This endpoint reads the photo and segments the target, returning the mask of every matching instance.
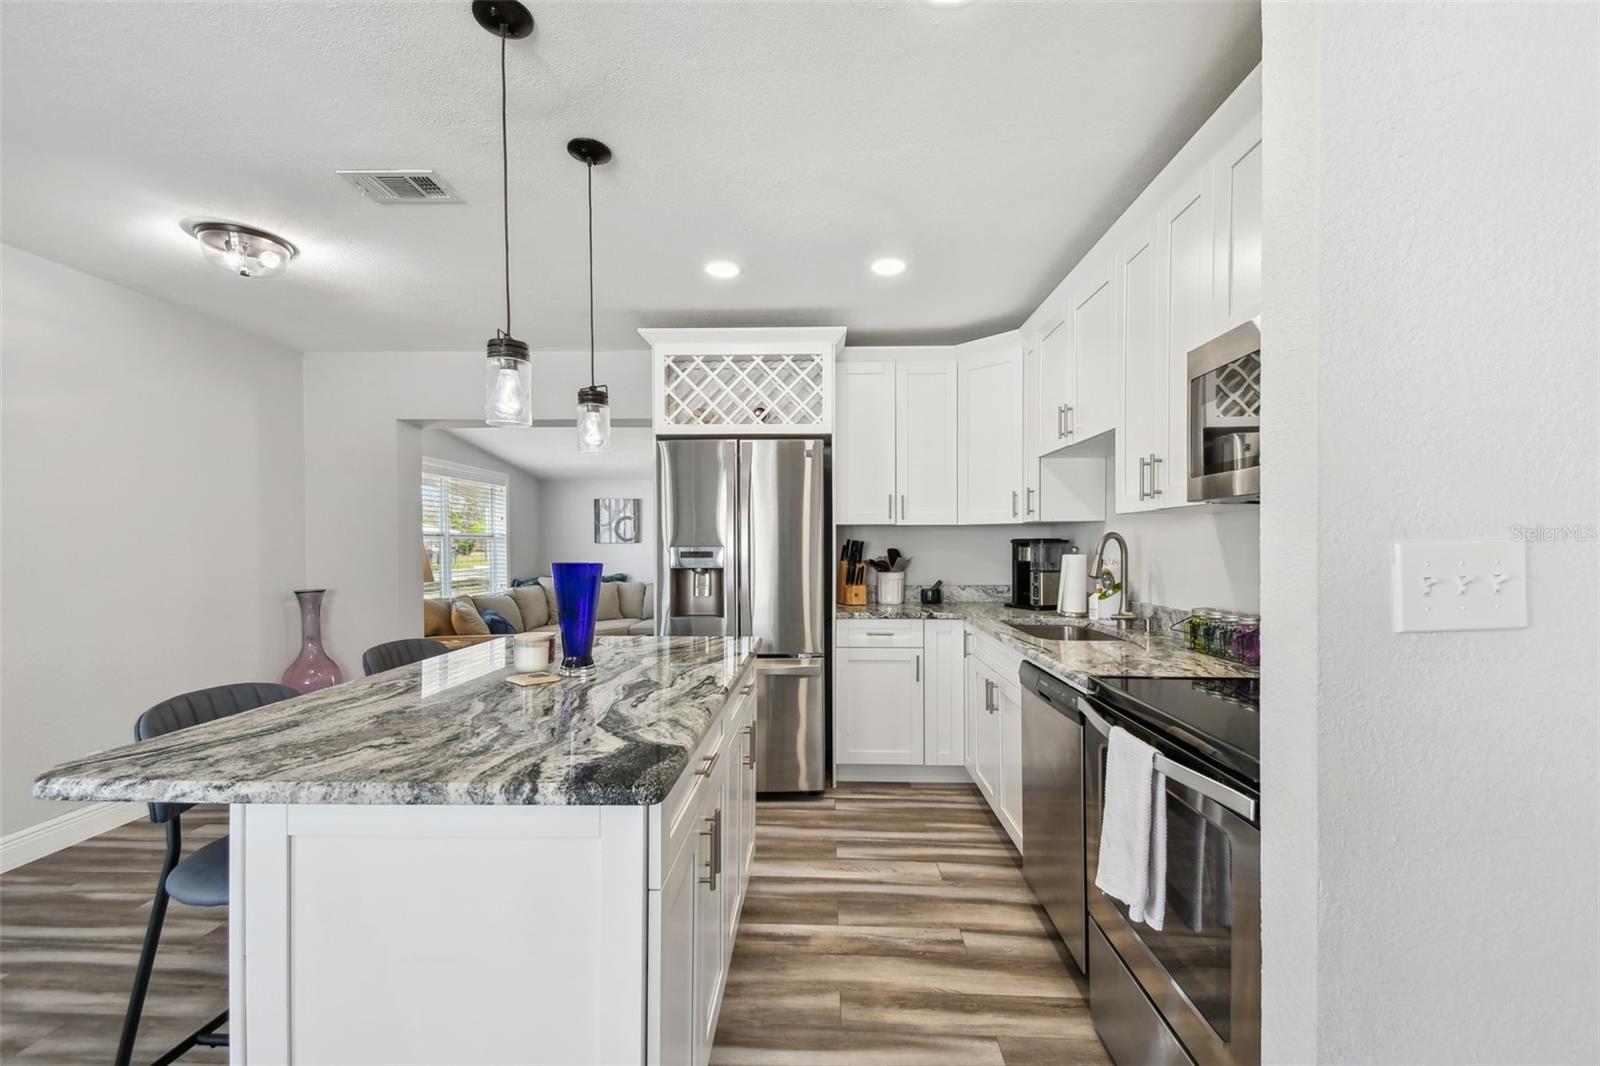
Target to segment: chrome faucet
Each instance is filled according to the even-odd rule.
[[[1114,540],[1119,547],[1123,576],[1122,599],[1122,609],[1102,621],[1110,621],[1120,628],[1130,628],[1138,618],[1137,614],[1128,609],[1130,601],[1129,576],[1131,570],[1129,550],[1123,535],[1108,529],[1101,538],[1089,568],[1090,580],[1100,589],[1109,591],[1115,588],[1115,576],[1104,564],[1104,554],[1107,543]]]

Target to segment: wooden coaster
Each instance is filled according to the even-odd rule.
[[[559,675],[551,673],[537,673],[533,674],[510,675],[505,680],[510,684],[521,687],[525,687],[541,685],[557,682],[563,679]]]

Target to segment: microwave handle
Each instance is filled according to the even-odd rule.
[[[1256,801],[1250,797],[1169,759],[1158,752],[1155,758],[1155,767],[1170,779],[1189,788],[1249,821],[1254,821],[1256,814]],[[1077,704],[1085,722],[1109,740],[1111,725],[1088,705],[1087,701],[1079,699]]]

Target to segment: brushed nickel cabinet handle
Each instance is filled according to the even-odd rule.
[[[1138,497],[1141,501],[1147,499],[1146,482],[1146,475],[1150,460],[1146,457],[1141,457],[1139,461],[1139,493]]]
[[[890,638],[896,635],[892,632],[878,631],[867,631],[864,635],[868,637],[881,637]]]
[[[1057,406],[1057,431],[1058,439],[1064,439],[1066,434],[1065,425],[1065,404]]]
[[[1019,495],[1016,490],[1012,490],[1011,495],[1011,509],[1013,517],[1018,517],[1018,499]]]
[[[888,517],[891,521],[895,518],[894,501],[894,493],[891,491],[888,495]]]
[[[900,518],[903,522],[906,517],[906,496],[901,493],[900,500]]]
[[[698,835],[710,840],[710,854],[706,859],[706,872],[699,877],[699,884],[705,885],[713,892],[717,892],[717,871],[718,853],[722,852],[722,848],[717,848],[717,818],[713,817],[706,820],[706,828],[700,830]]]
[[[756,769],[755,746],[756,725],[752,723],[745,728],[744,732],[748,739],[747,751],[744,761],[745,769]]]
[[[1064,411],[1066,419],[1066,436],[1070,437],[1075,434],[1075,426],[1074,407],[1069,404],[1064,406]]]
[[[1030,486],[1026,490],[1026,513],[1030,515],[1034,514],[1033,496],[1036,490]]]
[[[914,680],[920,683],[921,679],[920,672],[920,654],[916,654],[914,658],[915,669]]]
[[[714,753],[710,755],[703,757],[704,761],[703,765],[695,771],[696,776],[708,777],[712,772],[716,763],[720,753]]]
[[[739,691],[740,696],[747,695],[754,689],[754,683],[752,682],[742,687]]]
[[[1152,499],[1162,494],[1160,489],[1157,487],[1156,466],[1164,460],[1160,457],[1152,453],[1150,460],[1150,496]]]

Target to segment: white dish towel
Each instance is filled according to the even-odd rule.
[[[1118,726],[1112,728],[1109,735],[1103,816],[1095,887],[1127,905],[1130,918],[1161,931],[1165,912],[1166,865],[1166,828],[1165,775],[1156,769],[1156,749]]]

